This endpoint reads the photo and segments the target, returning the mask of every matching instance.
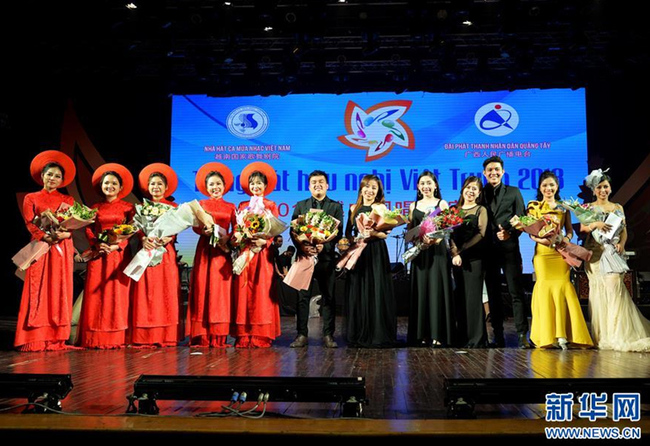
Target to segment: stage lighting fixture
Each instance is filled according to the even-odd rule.
[[[26,398],[30,404],[39,404],[41,405],[26,408],[22,413],[52,413],[50,409],[61,410],[61,400],[67,396],[73,387],[71,375],[57,374],[12,374],[2,373],[0,376],[0,398]]]
[[[474,410],[475,404],[545,404],[547,394],[571,393],[577,396],[583,393],[605,393],[610,397],[615,393],[639,393],[643,402],[647,402],[650,398],[650,379],[644,378],[606,378],[602,379],[592,378],[567,379],[555,378],[551,379],[535,378],[497,378],[495,379],[445,379],[443,387],[445,391],[445,405],[448,410],[448,418],[475,418]]]
[[[340,415],[344,417],[358,417],[362,415],[363,404],[367,404],[365,382],[365,377],[350,377],[256,377],[218,376],[179,376],[141,375],[134,384],[134,393],[128,397],[130,402],[126,412],[154,415],[160,413],[156,401],[165,400],[230,401],[234,394],[246,393],[253,400],[255,395],[268,394],[268,402],[321,402],[340,403],[341,409]],[[134,404],[138,401],[138,407]]]

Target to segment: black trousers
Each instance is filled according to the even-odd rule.
[[[323,332],[323,336],[333,336],[335,329],[335,262],[319,260],[315,267],[313,279],[309,290],[298,291],[297,316],[297,331],[298,335],[308,336],[309,305],[314,289],[314,284],[317,283],[321,294],[321,299],[320,303]]]
[[[278,276],[276,279],[276,285],[280,306],[280,316],[292,316],[296,315],[297,307],[298,295],[298,291],[284,283],[282,278]]]
[[[505,275],[509,294],[512,300],[513,315],[516,329],[518,334],[525,334],[529,328],[527,316],[531,310],[524,291],[522,272],[522,260],[517,238],[511,238],[505,241],[494,241],[486,248],[486,257],[484,262],[486,286],[488,293],[491,317],[491,323],[496,337],[503,337],[503,321],[504,317],[503,304],[501,293],[501,270]]]

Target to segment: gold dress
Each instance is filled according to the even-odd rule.
[[[557,338],[566,338],[570,344],[576,344],[584,347],[593,345],[580,305],[575,289],[570,280],[569,266],[555,249],[538,243],[535,248],[535,253],[533,261],[536,278],[532,296],[532,321],[530,338],[537,347],[549,347],[557,343]],[[551,209],[546,202],[531,201],[528,206],[528,214],[537,218],[549,214],[554,216],[560,228],[564,227],[565,213],[560,209]]]

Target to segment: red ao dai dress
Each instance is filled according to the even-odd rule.
[[[22,294],[14,345],[20,351],[66,350],[65,342],[70,336],[73,290],[74,249],[72,239],[68,238],[51,246],[50,250],[27,269]],[[62,203],[74,204],[73,198],[56,191],[49,192],[44,189],[38,192],[26,195],[23,204],[23,214],[27,228],[31,234],[31,240],[41,240],[46,234],[32,223],[35,217],[47,210],[56,211]]]
[[[160,264],[147,267],[139,281],[132,282],[132,327],[131,341],[134,345],[145,346],[176,346],[178,339],[180,281],[177,260],[177,255],[173,240],[165,246],[166,251]],[[163,199],[159,203],[175,207],[179,207],[176,203]]]
[[[79,341],[82,347],[106,349],[123,347],[127,341],[127,330],[129,326],[129,304],[131,279],[122,272],[132,259],[126,240],[122,242],[119,249],[108,254],[103,254],[88,262],[85,287],[79,327],[80,332]],[[100,243],[97,237],[103,230],[109,229],[118,224],[130,223],[135,213],[135,205],[119,199],[109,203],[104,201],[94,205],[93,209],[98,209],[94,225],[87,227],[86,234],[92,246],[97,247]]]
[[[268,240],[266,246],[254,256],[246,268],[235,280],[235,295],[232,327],[231,332],[233,336],[237,338],[237,347],[270,347],[273,340],[281,334],[281,326],[278,300],[274,288],[274,259],[273,252],[270,248],[272,240]],[[277,205],[273,201],[263,198],[264,208],[270,210],[273,215],[277,217],[278,213]],[[243,210],[251,203],[247,201],[239,204],[239,210]]]
[[[232,267],[231,254],[225,252],[219,247],[210,246],[210,237],[203,234],[202,228],[193,228],[200,236],[195,255],[191,278],[188,315],[190,341],[192,345],[207,347],[227,347],[226,339],[230,329],[231,319],[232,285]],[[212,216],[215,223],[231,234],[236,222],[234,205],[221,199],[207,199],[200,201],[201,207]]]

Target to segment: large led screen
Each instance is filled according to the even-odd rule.
[[[520,187],[525,201],[535,199],[538,176],[543,170],[551,169],[559,176],[562,197],[577,196],[580,184],[587,172],[587,145],[584,89],[533,90],[457,93],[363,93],[339,95],[321,94],[216,98],[198,95],[173,97],[171,163],[179,176],[179,187],[174,196],[178,202],[204,198],[195,187],[195,173],[205,162],[216,161],[228,164],[236,177],[247,164],[253,161],[265,161],[274,167],[278,176],[277,188],[267,196],[278,204],[281,218],[289,221],[294,203],[309,196],[307,184],[308,173],[316,169],[327,171],[330,177],[329,197],[343,203],[345,212],[356,200],[360,177],[373,172],[383,180],[389,208],[407,208],[416,195],[416,178],[427,168],[438,175],[443,199],[451,203],[458,199],[461,185],[466,175],[482,175],[482,161],[496,154],[505,161],[504,183]],[[178,236],[178,247],[183,259],[191,265],[198,236],[191,230]],[[400,261],[404,248],[401,227],[388,238],[389,252],[393,261]],[[532,272],[533,243],[525,235],[521,237],[524,271]],[[236,186],[224,199],[236,204],[247,199],[236,180]]]

